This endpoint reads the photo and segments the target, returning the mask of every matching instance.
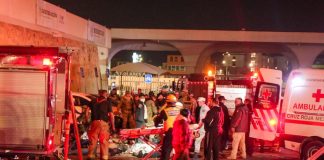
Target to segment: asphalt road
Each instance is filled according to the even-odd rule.
[[[298,160],[299,158],[299,156],[297,152],[295,152],[285,149],[280,149],[280,151],[272,152],[268,151],[262,152],[264,153],[256,152],[254,153],[252,157],[249,157],[246,159],[251,160]],[[109,159],[114,160],[139,160],[142,158],[137,158],[128,154],[119,154],[121,155],[117,155],[109,157]],[[226,150],[228,151],[225,151],[223,156],[221,156],[220,160],[225,160],[228,155],[229,157],[230,151],[231,150]],[[78,159],[76,155],[74,154],[72,154],[68,157],[73,160],[74,160]],[[153,160],[157,160],[159,158],[150,158]],[[86,155],[84,155],[84,160],[86,157]],[[239,156],[238,159],[240,159]],[[202,159],[204,158],[199,158]],[[98,155],[99,157],[99,154]]]

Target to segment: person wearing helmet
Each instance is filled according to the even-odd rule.
[[[160,122],[164,121],[163,125],[165,133],[163,140],[161,155],[161,160],[167,160],[170,158],[170,154],[172,150],[172,130],[174,122],[176,119],[176,118],[180,113],[180,107],[179,109],[176,105],[177,99],[174,94],[169,94],[167,97],[166,101],[167,105],[154,119],[155,124],[156,128]]]

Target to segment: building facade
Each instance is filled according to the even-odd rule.
[[[167,58],[167,62],[163,63],[162,68],[168,71],[170,75],[181,75],[188,74],[188,72],[187,72],[183,56],[181,55],[168,55]]]

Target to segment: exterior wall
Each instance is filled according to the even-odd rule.
[[[105,69],[107,65],[108,50],[111,46],[111,33],[110,29],[73,14],[57,6],[51,4],[43,0],[0,0],[0,45],[33,46],[56,47],[74,47],[77,51],[72,57],[72,82],[71,86],[73,91],[91,93],[97,93],[98,88],[107,89],[107,79],[105,75]],[[47,17],[46,22],[42,22],[42,12],[37,12],[44,9],[64,18],[62,18],[63,23],[58,24],[53,17]],[[80,73],[80,66],[84,69],[85,78],[81,78]],[[105,34],[97,36],[94,30],[101,30]],[[95,77],[95,67],[97,68],[99,77]]]
[[[187,74],[184,60],[183,56],[179,55],[168,55],[167,58],[167,62],[163,64],[165,68],[163,68],[169,72],[169,73],[177,75],[186,74]],[[174,70],[169,67],[173,67],[171,66],[177,66],[179,69]],[[180,68],[181,66],[183,69],[182,71]]]
[[[47,27],[41,26],[37,24],[37,13],[38,7],[37,9],[38,2],[43,2],[43,0],[0,0],[0,21],[21,26],[29,28],[35,30],[44,32],[58,36],[63,37],[67,37],[72,39],[76,39],[84,41],[90,40],[88,35],[89,27],[89,21],[71,13],[65,10],[64,19],[64,25],[60,28],[49,27],[50,25]],[[105,36],[106,42],[105,44],[101,44],[97,43],[97,45],[108,48],[111,48],[111,33],[110,29],[101,26],[99,28],[104,30],[106,34]],[[60,7],[54,6],[58,9]],[[50,3],[47,4],[51,5]]]
[[[98,67],[98,50],[96,45],[92,44],[60,37],[54,37],[50,34],[45,33],[6,23],[0,22],[0,45],[5,46],[31,46],[54,47],[61,47],[65,46],[70,47],[74,47],[78,48],[78,51],[72,55],[72,67],[71,76],[72,80],[71,87],[72,91],[92,93],[97,93],[97,85],[95,76],[94,71],[94,67]],[[81,79],[80,72],[80,67],[83,67],[86,77]]]

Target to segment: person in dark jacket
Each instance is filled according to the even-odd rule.
[[[226,99],[225,98],[224,96],[221,96],[217,99],[219,100],[219,104],[222,109],[224,116],[224,124],[222,128],[223,128],[223,132],[221,140],[221,146],[220,151],[222,151],[227,148],[227,142],[229,138],[229,133],[228,135],[230,126],[231,121],[230,123],[230,118],[227,106],[224,104]]]
[[[240,145],[241,155],[243,159],[246,159],[246,155],[245,136],[246,132],[247,134],[248,128],[248,117],[249,111],[246,105],[244,105],[241,98],[236,98],[235,101],[236,110],[234,113],[231,123],[231,131],[233,138],[232,144],[232,148],[231,155],[226,159],[236,159],[237,157],[237,153],[239,145]]]
[[[111,102],[109,99],[107,101],[108,94],[106,90],[99,90],[99,97],[91,103],[89,107],[90,110],[87,111],[87,115],[91,114],[91,120],[92,120],[90,128],[88,132],[89,139],[88,158],[89,159],[95,159],[95,153],[98,140],[100,144],[100,159],[107,160],[108,160],[109,136],[109,121],[112,126],[112,130],[115,131],[114,123],[114,119],[112,111]],[[91,109],[91,113],[89,113],[90,111]]]
[[[204,150],[205,158],[207,160],[213,159],[214,160],[218,160],[219,158],[219,152],[221,136],[223,132],[222,125],[223,127],[224,120],[224,116],[221,108],[217,99],[213,99],[212,102],[211,109],[208,111],[206,116],[204,120],[203,120],[206,133],[205,134],[205,146]]]
[[[252,156],[253,152],[254,145],[253,143],[253,139],[249,137],[250,131],[250,126],[252,118],[253,111],[252,104],[250,99],[246,99],[245,98],[244,103],[247,107],[249,111],[248,120],[248,131],[245,136],[246,150],[246,152],[248,156]]]
[[[137,101],[136,99],[135,116],[136,128],[141,128],[145,127],[145,121],[147,118],[147,111],[145,103],[145,99],[144,95],[141,95]]]

